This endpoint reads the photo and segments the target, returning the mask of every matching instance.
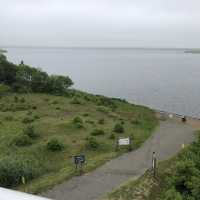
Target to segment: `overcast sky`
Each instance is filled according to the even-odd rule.
[[[200,0],[0,0],[0,46],[13,45],[50,46],[112,46],[135,47],[200,47]]]

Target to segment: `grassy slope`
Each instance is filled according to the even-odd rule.
[[[138,200],[159,200],[163,199],[163,195],[164,193],[167,189],[167,183],[166,181],[168,176],[173,176],[173,172],[175,171],[175,164],[180,160],[179,155],[181,155],[181,151],[179,154],[175,156],[170,159],[160,162],[157,170],[157,174],[156,178],[153,178],[151,170],[147,170],[143,176],[136,180],[130,180],[126,183],[125,183],[106,197],[105,200],[133,200],[131,199]],[[183,151],[187,151],[187,148],[183,150]]]
[[[24,185],[19,186],[17,189],[28,192],[37,193],[45,189],[61,182],[75,175],[76,174],[72,160],[72,156],[81,152],[86,154],[87,159],[87,163],[85,167],[85,171],[91,170],[102,164],[108,160],[115,157],[125,151],[116,152],[114,147],[116,141],[109,138],[115,124],[123,120],[124,122],[125,133],[121,134],[114,133],[118,136],[134,135],[134,148],[138,147],[151,135],[153,128],[157,125],[157,121],[154,115],[154,112],[147,108],[139,106],[132,105],[121,101],[113,100],[118,107],[114,110],[107,106],[100,106],[94,101],[90,101],[81,94],[78,99],[82,104],[71,104],[72,99],[68,97],[64,97],[41,94],[14,95],[14,94],[0,98],[0,155],[1,159],[6,156],[21,157],[22,159],[33,158],[46,167],[46,173],[42,176]],[[27,124],[23,123],[23,118],[34,118],[33,124],[40,136],[32,145],[24,147],[18,147],[12,144],[13,139],[22,131]],[[96,136],[99,142],[103,144],[100,150],[90,151],[85,148],[86,139],[95,128],[104,129],[106,134],[102,136]],[[55,136],[59,138],[65,143],[65,150],[61,152],[49,152],[45,146],[48,139]],[[71,121],[77,116],[81,117],[84,121],[84,128],[76,128]],[[25,98],[25,102],[14,101],[16,95],[18,99]],[[85,94],[90,99],[99,99],[96,96]],[[104,118],[106,124],[100,125],[98,120]],[[141,123],[132,123],[136,118]],[[86,121],[93,121],[94,125]]]

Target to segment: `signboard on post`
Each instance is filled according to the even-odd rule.
[[[74,157],[74,163],[77,165],[86,163],[85,162],[85,155],[77,155],[75,156]]]
[[[119,138],[117,141],[116,147],[116,151],[118,151],[120,146],[128,146],[128,150],[131,151],[132,149],[132,143],[131,145],[132,142],[130,138],[131,137],[126,137],[128,138]]]
[[[77,170],[79,166],[80,171],[80,175],[82,173],[83,163],[84,165],[86,158],[85,160],[85,155],[78,155],[74,156],[74,163],[76,167],[76,171]]]
[[[118,144],[121,146],[128,145],[130,145],[130,138],[122,138],[118,140]]]

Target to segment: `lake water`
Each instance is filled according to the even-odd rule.
[[[41,68],[51,74],[56,74],[69,75],[75,83],[74,88],[80,89],[91,93],[100,94],[112,97],[118,97],[123,98],[135,103],[149,106],[157,109],[193,116],[200,117],[200,54],[194,54],[184,53],[184,50],[133,49],[116,49],[74,48],[70,49],[64,48],[6,48],[8,51],[7,56],[10,61],[18,64],[22,59],[27,64]]]

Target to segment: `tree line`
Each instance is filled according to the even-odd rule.
[[[73,83],[71,79],[67,76],[55,75],[49,75],[45,72],[37,68],[31,67],[22,63],[18,65],[16,65],[12,63],[7,60],[6,56],[0,54],[0,82],[1,86],[0,88],[4,88],[4,89],[9,87],[12,91],[16,92],[25,93],[31,92],[56,94],[60,95],[66,92],[69,87],[73,85]]]

